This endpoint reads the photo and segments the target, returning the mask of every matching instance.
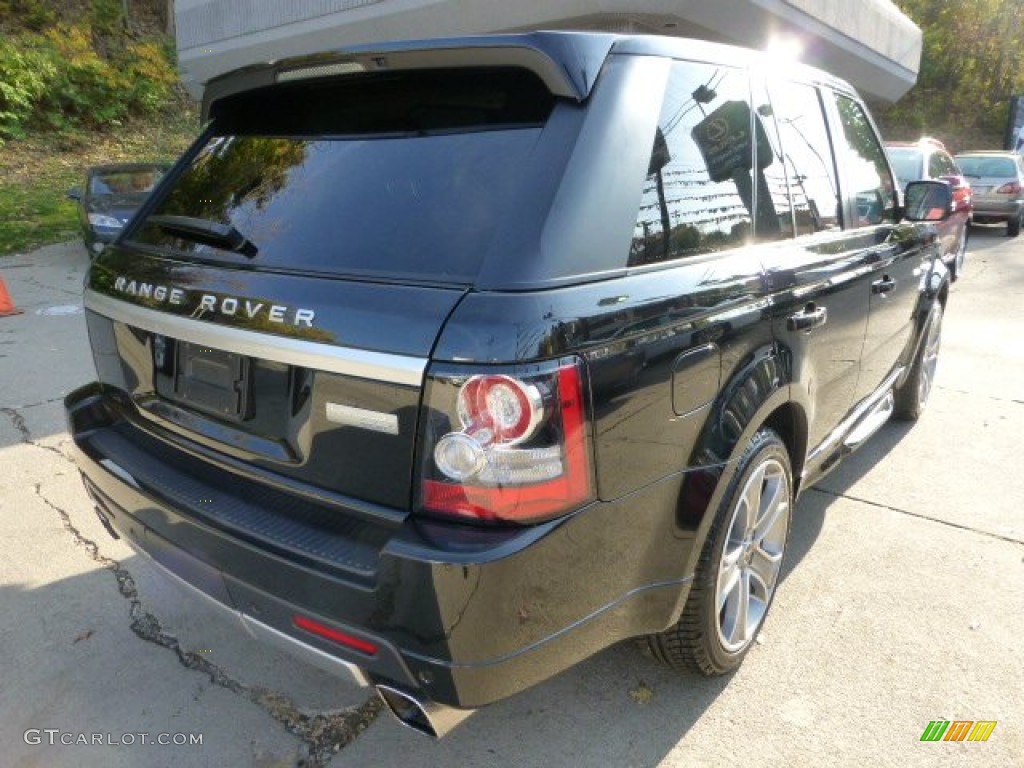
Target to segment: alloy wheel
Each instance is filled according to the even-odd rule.
[[[918,402],[922,407],[926,404],[932,388],[937,367],[941,338],[941,309],[938,304],[929,326],[920,363],[921,368],[918,385]]]
[[[962,275],[966,255],[967,237],[967,224],[961,231],[958,247],[954,261],[954,274],[957,279]]]
[[[791,501],[788,473],[778,460],[768,457],[752,472],[740,494],[733,510],[719,566],[716,590],[717,628],[720,642],[728,652],[737,652],[751,643],[764,617],[777,584],[786,542]]]

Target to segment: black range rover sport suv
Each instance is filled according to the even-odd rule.
[[[949,216],[949,187],[922,181],[899,193],[870,116],[851,87],[818,71],[790,66],[783,73],[752,52],[697,41],[575,33],[538,33],[387,45],[249,67],[209,83],[203,103],[208,125],[113,245],[95,258],[85,282],[85,307],[98,380],[67,396],[67,414],[86,486],[106,527],[272,641],[373,686],[405,723],[439,736],[474,708],[516,693],[625,638],[642,637],[666,663],[714,674],[734,669],[750,648],[777,589],[796,497],[894,414],[915,419],[925,404],[935,368],[949,279],[930,223]]]

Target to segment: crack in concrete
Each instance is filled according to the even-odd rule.
[[[1,407],[0,412],[6,414],[11,420],[13,426],[19,432],[22,443],[31,446],[54,453],[64,459],[66,459],[65,453],[53,446],[44,445],[33,440],[31,433],[24,418],[18,409],[10,407]]]
[[[9,416],[15,429],[19,432],[23,443],[32,445],[32,437],[23,417],[15,408],[3,407],[0,411]]]
[[[984,530],[942,519],[898,508],[878,502],[818,487],[812,487],[807,491],[819,493],[835,498],[839,498],[866,504],[870,506],[942,525],[1002,541],[1019,546],[1024,548],[1024,541],[1005,535]]]
[[[52,398],[30,403],[11,406],[1,409],[5,411],[14,410],[20,411],[51,404],[58,402],[62,402],[65,398],[62,396]],[[5,342],[0,342],[1,344]]]
[[[305,755],[298,761],[297,768],[324,768],[332,756],[357,738],[377,717],[384,707],[378,696],[369,697],[361,706],[348,710],[311,713],[303,712],[287,696],[265,688],[247,685],[234,679],[218,666],[198,653],[184,649],[174,636],[164,632],[158,618],[144,608],[132,576],[119,562],[100,553],[98,545],[83,535],[75,526],[66,510],[55,504],[43,494],[40,482],[34,485],[35,495],[59,516],[64,529],[71,537],[75,545],[83,548],[92,560],[113,574],[119,593],[129,604],[130,629],[141,640],[171,650],[184,668],[205,674],[212,684],[228,690],[260,707],[284,728],[303,742]],[[30,437],[22,419],[14,423],[24,437]],[[12,409],[0,409],[8,413]]]
[[[333,755],[357,738],[377,717],[383,709],[383,702],[376,696],[371,696],[362,705],[349,710],[309,713],[301,711],[287,696],[259,686],[250,686],[235,680],[207,658],[183,648],[174,636],[164,632],[158,618],[144,608],[131,575],[119,562],[100,553],[98,544],[83,535],[75,526],[66,510],[55,504],[43,494],[41,483],[35,483],[34,488],[36,496],[58,515],[65,530],[71,537],[74,544],[83,548],[91,559],[114,575],[120,595],[129,602],[130,630],[142,640],[173,651],[182,667],[205,674],[212,683],[248,700],[261,708],[288,731],[303,742],[305,754],[298,762],[297,768],[324,768]],[[20,410],[61,400],[53,399],[18,407],[0,407],[0,412],[8,416],[24,444],[54,453],[65,461],[69,461],[67,455],[56,447],[36,443]]]
[[[990,400],[1018,405],[1024,405],[1024,400],[991,395],[943,386],[936,386],[936,389],[957,394],[967,395],[977,397],[981,397]]]

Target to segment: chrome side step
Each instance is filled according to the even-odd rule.
[[[843,442],[844,447],[852,450],[857,448],[884,425],[890,418],[894,411],[894,395],[891,388],[861,419],[845,438]]]
[[[874,393],[860,402],[846,419],[839,425],[814,449],[808,454],[801,477],[801,489],[812,486],[833,469],[843,457],[854,451],[883,426],[894,412],[895,402],[895,385],[906,369],[902,365],[890,374]]]

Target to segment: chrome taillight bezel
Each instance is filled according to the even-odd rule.
[[[535,522],[564,514],[593,498],[593,464],[590,437],[589,398],[583,362],[574,357],[529,366],[475,367],[436,363],[428,373],[418,446],[420,452],[417,513],[480,522]],[[494,420],[465,400],[479,395],[489,386],[514,387],[529,412],[510,434],[495,428]],[[451,455],[458,460],[445,465]]]

